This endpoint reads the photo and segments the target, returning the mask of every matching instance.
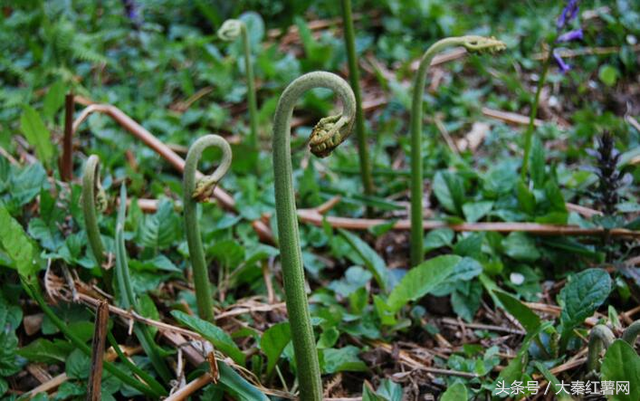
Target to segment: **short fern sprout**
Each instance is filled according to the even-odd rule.
[[[247,82],[247,91],[250,125],[250,129],[249,144],[253,150],[258,150],[258,124],[257,99],[254,78],[254,73],[251,61],[251,52],[250,43],[247,26],[243,21],[236,19],[229,19],[224,22],[217,32],[219,38],[225,41],[234,41],[240,37],[242,37],[245,62],[245,70]]]
[[[91,155],[86,161],[83,173],[82,184],[82,199],[81,199],[83,215],[85,223],[85,229],[87,233],[88,242],[98,267],[103,267],[105,260],[105,248],[100,233],[98,223],[98,213],[104,212],[108,206],[108,201],[107,196],[100,182],[100,158],[96,155]],[[110,269],[104,269],[103,273],[105,284],[110,291],[112,288],[112,273]]]
[[[194,283],[199,316],[203,319],[213,322],[214,318],[210,282],[197,217],[197,203],[209,199],[213,193],[216,185],[229,169],[232,159],[231,148],[225,139],[217,135],[207,135],[196,140],[189,150],[186,160],[184,173],[183,190],[184,213],[185,229],[194,278]],[[209,147],[218,147],[222,152],[222,158],[220,164],[211,175],[198,177],[197,165],[204,150]]]
[[[320,87],[331,89],[342,99],[343,113],[321,119],[313,130],[309,144],[312,153],[319,157],[326,157],[349,136],[355,117],[356,106],[354,93],[348,84],[341,78],[334,74],[326,72],[312,72],[297,78],[283,92],[276,108],[273,133],[273,149],[276,211],[278,227],[279,244],[287,306],[295,355],[300,391],[300,400],[305,401],[321,401],[323,392],[315,339],[310,317],[305,288],[305,282],[293,185],[290,141],[292,113],[297,101],[308,90]]]
[[[481,53],[494,53],[505,49],[506,45],[493,37],[487,37],[470,35],[466,36],[445,38],[433,44],[424,54],[420,62],[419,68],[414,78],[411,117],[411,252],[411,266],[416,266],[422,262],[424,253],[423,245],[424,241],[423,218],[423,166],[421,150],[422,146],[422,130],[424,90],[428,69],[435,55],[446,48],[456,46],[463,46],[468,52]]]

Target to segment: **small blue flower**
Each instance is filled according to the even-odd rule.
[[[579,0],[569,0],[567,4],[560,15],[557,20],[557,29],[560,30],[566,26],[570,22],[578,15],[579,7]]]
[[[568,42],[572,41],[581,40],[584,38],[583,32],[581,28],[574,30],[565,33],[559,36],[556,41],[560,43],[564,42]]]
[[[571,70],[571,66],[565,63],[558,51],[560,49],[555,49],[553,52],[553,57],[556,62],[562,73],[565,73]]]

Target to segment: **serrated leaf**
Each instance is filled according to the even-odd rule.
[[[605,270],[596,268],[590,268],[574,275],[570,277],[569,281],[562,290],[559,297],[563,307],[561,315],[561,320],[563,327],[563,342],[568,341],[567,336],[575,327],[583,323],[586,318],[591,316],[597,309],[607,298],[611,290],[611,279],[609,275]]]
[[[444,255],[428,260],[413,268],[406,274],[392,291],[389,296],[387,303],[390,310],[395,313],[410,301],[414,301],[424,296],[434,289],[445,280],[453,271],[456,264],[460,262],[461,257],[453,255]]]
[[[279,358],[287,344],[291,341],[291,336],[289,323],[283,322],[274,325],[265,331],[262,336],[260,342],[260,347],[267,357],[267,376],[269,376],[275,367]]]
[[[340,234],[345,238],[351,247],[361,258],[368,269],[373,274],[376,281],[383,292],[386,292],[389,284],[388,270],[385,262],[367,243],[354,234],[353,234],[346,230],[339,229]]]
[[[3,344],[0,348],[0,377],[6,377],[11,376],[19,372],[22,368],[22,364],[17,356],[18,337],[12,332],[8,332],[0,331],[0,344]]]
[[[20,119],[21,129],[27,140],[35,149],[39,160],[49,166],[54,155],[54,148],[51,139],[51,134],[44,124],[39,115],[31,106],[25,105]]]
[[[195,316],[189,315],[181,311],[174,310],[171,313],[174,318],[184,325],[188,327],[204,337],[208,341],[212,343],[214,347],[226,355],[230,357],[237,363],[243,367],[245,364],[245,356],[235,343],[229,334],[213,324]]]
[[[628,382],[629,387],[628,395],[621,391],[607,399],[618,401],[631,401],[640,399],[640,358],[634,348],[622,340],[616,340],[608,349],[602,362],[601,372],[603,380],[612,381],[616,383],[624,382]]]
[[[140,242],[146,247],[153,249],[162,249],[168,247],[181,235],[182,227],[180,219],[173,209],[173,204],[166,199],[162,199],[159,204],[157,212],[152,215],[145,216],[143,222],[140,227],[139,232]]]

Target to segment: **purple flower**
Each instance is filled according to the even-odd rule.
[[[579,7],[579,0],[569,0],[567,4],[560,15],[557,20],[557,29],[559,30],[563,28],[578,15]]]
[[[567,42],[579,40],[582,40],[584,36],[583,37],[583,32],[581,28],[574,30],[565,33],[559,36],[556,41],[561,43],[562,42]]]
[[[565,73],[571,70],[571,66],[565,63],[564,61],[559,54],[558,49],[553,50],[553,57],[556,62],[562,73]]]
[[[127,17],[133,24],[137,28],[135,29],[139,29],[141,24],[141,19],[138,10],[138,8],[134,0],[121,0],[125,10],[125,14]]]

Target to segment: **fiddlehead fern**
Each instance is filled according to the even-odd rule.
[[[446,38],[435,43],[426,51],[421,59],[420,64],[413,83],[414,92],[413,93],[411,115],[411,265],[415,266],[421,263],[423,258],[423,193],[423,167],[421,151],[422,145],[422,128],[423,110],[422,105],[424,94],[424,90],[428,69],[435,55],[446,48],[454,46],[463,46],[470,52],[493,52],[505,49],[506,45],[497,39],[471,35],[467,36]]]
[[[235,19],[231,19],[224,22],[218,31],[218,37],[225,41],[233,41],[242,36],[247,84],[247,90],[250,124],[250,134],[249,143],[253,150],[258,150],[258,133],[257,110],[257,105],[253,66],[251,62],[251,53],[250,42],[247,27],[243,21]]]
[[[92,155],[86,160],[82,182],[82,208],[89,245],[92,251],[95,260],[98,266],[102,268],[104,261],[104,246],[100,234],[97,217],[97,212],[103,212],[107,206],[107,197],[100,184],[100,158],[96,155]],[[112,274],[110,269],[104,269],[103,271],[106,287],[112,289]]]
[[[297,78],[285,89],[280,98],[275,112],[273,142],[273,149],[277,219],[280,251],[287,305],[291,328],[300,388],[300,399],[304,401],[318,401],[322,399],[322,385],[313,328],[311,323],[305,290],[305,281],[301,252],[293,184],[290,140],[291,120],[296,101],[308,90],[320,87],[331,89],[343,100],[343,112],[338,115],[321,119],[312,132],[310,142],[311,152],[320,157],[325,157],[349,136],[355,116],[355,97],[349,85],[341,78],[334,74],[326,72],[312,72]]]
[[[197,304],[200,317],[210,322],[214,321],[210,283],[197,218],[197,202],[210,197],[216,184],[227,172],[231,164],[232,156],[230,145],[222,137],[215,135],[206,135],[195,142],[189,150],[186,160],[183,183],[184,197],[184,212],[185,228],[190,257],[193,270]],[[196,180],[197,165],[203,151],[208,147],[216,147],[222,150],[223,155],[220,165],[211,175],[203,177],[199,180]]]
[[[588,372],[594,371],[599,367],[600,361],[600,354],[610,346],[615,339],[615,337],[611,330],[606,326],[602,324],[597,325],[591,330],[589,338],[587,366]]]

